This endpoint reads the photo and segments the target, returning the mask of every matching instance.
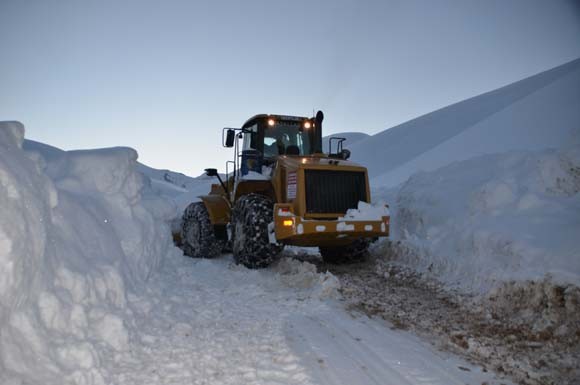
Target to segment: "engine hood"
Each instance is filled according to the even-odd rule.
[[[343,170],[346,169],[353,171],[366,171],[366,167],[350,161],[340,159],[318,156],[285,156],[287,155],[278,157],[278,165],[284,167],[289,170],[306,169],[330,169],[335,168]]]

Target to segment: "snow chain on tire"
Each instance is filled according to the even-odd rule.
[[[182,228],[181,233],[182,243],[182,247],[185,255],[198,258],[214,258],[220,254],[224,246],[225,242],[216,238],[213,226],[210,221],[208,212],[203,202],[196,202],[190,204],[184,212],[182,219]]]
[[[266,267],[271,264],[282,250],[283,246],[270,243],[268,233],[268,226],[273,220],[273,201],[269,198],[265,196],[257,194],[248,194],[248,195],[240,197],[233,208],[232,219],[233,240],[232,245],[234,259],[236,263],[244,265],[249,268],[261,268]]]
[[[366,239],[358,239],[351,244],[346,246],[336,247],[318,247],[324,261],[324,262],[334,264],[361,262],[368,254],[368,248],[370,241]]]

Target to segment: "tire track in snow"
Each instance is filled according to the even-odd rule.
[[[243,384],[332,385],[337,384],[366,385],[481,384],[484,380],[493,385],[491,374],[478,372],[475,368],[470,372],[459,372],[457,360],[437,354],[416,339],[362,317],[352,318],[337,301],[320,299],[320,276],[311,265],[292,260],[287,266],[256,271],[233,265],[230,255],[211,261],[177,257],[167,262],[162,272],[151,280],[147,292],[140,297],[130,298],[130,307],[137,316],[136,330],[141,334],[131,336],[129,351],[113,353],[104,365],[112,368],[112,383],[132,385],[165,384]],[[468,363],[460,362],[464,367],[470,367]]]
[[[423,343],[416,338],[401,332],[391,330],[384,324],[364,317],[352,318],[348,315],[330,311],[307,317],[295,317],[292,321],[292,327],[286,330],[293,343],[294,348],[303,359],[318,362],[320,365],[311,365],[311,374],[317,383],[332,385],[345,384],[417,385],[430,384],[461,385],[465,384],[498,383],[490,373],[485,373],[455,357],[439,352],[434,352],[431,347]],[[469,372],[463,370],[458,367],[469,368]]]
[[[135,307],[143,312],[140,328],[144,333],[139,343],[134,344],[134,350],[116,359],[116,382],[127,384],[311,384],[310,379],[303,367],[298,364],[298,359],[288,347],[282,328],[285,312],[276,302],[282,300],[292,299],[293,292],[281,293],[277,296],[269,293],[270,286],[276,286],[270,274],[230,266],[227,258],[213,261],[178,258],[180,260],[168,263],[163,272],[152,284],[146,305],[134,303]]]

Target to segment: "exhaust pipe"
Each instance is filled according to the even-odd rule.
[[[315,153],[322,153],[322,122],[324,118],[324,116],[323,112],[319,110],[316,114],[315,118],[316,134],[314,150]]]

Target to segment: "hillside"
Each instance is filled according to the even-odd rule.
[[[349,149],[355,144],[371,136],[367,134],[359,132],[342,132],[344,133],[339,133],[326,136],[322,138],[323,144],[323,152],[327,153],[329,150],[329,138],[334,137],[338,137],[347,139],[343,143],[343,147]],[[336,144],[333,140],[333,151],[336,151]]]
[[[387,187],[399,185],[415,172],[435,170],[452,162],[471,158],[475,156],[517,150],[535,150],[580,144],[580,58],[555,68],[498,89],[449,106],[417,118],[362,140],[349,147],[352,152],[352,159],[366,165],[375,185]]]

